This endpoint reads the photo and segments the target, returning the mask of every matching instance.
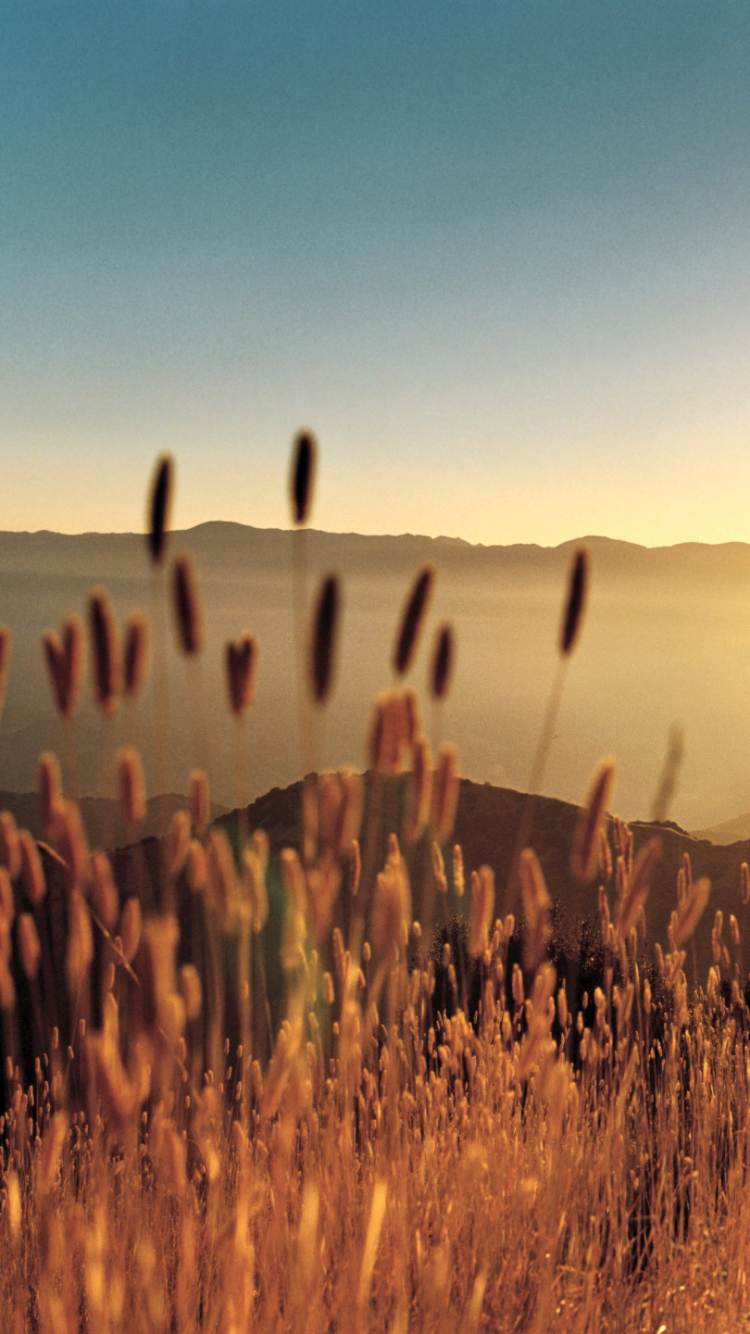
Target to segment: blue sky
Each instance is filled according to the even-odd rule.
[[[263,526],[287,524],[285,487],[290,438],[301,424],[317,430],[323,456],[314,522],[332,530],[446,533],[484,542],[557,542],[593,531],[644,542],[750,540],[750,216],[750,9],[740,4],[535,0],[433,3],[224,3],[220,0],[5,2],[0,5],[0,440],[4,473],[0,529],[127,530],[142,526],[144,490],[155,454],[169,448],[178,459],[178,525],[221,517]]]

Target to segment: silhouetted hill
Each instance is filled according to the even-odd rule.
[[[696,979],[704,987],[711,962],[711,930],[717,908],[724,910],[724,940],[729,943],[728,914],[735,913],[745,940],[745,974],[750,961],[750,909],[742,906],[740,891],[740,865],[750,858],[750,840],[725,847],[694,838],[672,823],[655,824],[632,822],[635,855],[655,833],[662,838],[662,855],[654,874],[646,910],[648,946],[659,941],[666,953],[669,919],[677,904],[676,882],[684,851],[690,854],[694,878],[708,875],[712,884],[711,897],[696,934]],[[461,909],[468,913],[470,900],[468,885],[470,871],[486,863],[494,869],[497,890],[496,915],[521,914],[520,903],[506,892],[516,835],[526,797],[517,791],[462,780],[454,840],[462,845],[468,890]],[[536,802],[533,826],[529,842],[538,855],[551,895],[555,899],[567,931],[577,936],[583,923],[598,918],[598,882],[583,888],[571,876],[570,857],[579,808],[561,800],[539,797]],[[301,847],[301,782],[287,788],[271,790],[248,808],[248,827],[265,829],[275,855],[285,846]],[[614,883],[607,886],[612,916],[617,915]],[[693,982],[693,951],[689,945],[686,969],[689,981]],[[218,821],[231,831],[236,823],[236,811]],[[445,860],[450,875],[450,857]]]

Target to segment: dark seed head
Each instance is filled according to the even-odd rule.
[[[339,605],[339,588],[336,576],[328,576],[323,582],[319,596],[314,620],[310,662],[310,675],[313,694],[316,703],[323,704],[329,695],[332,684],[334,667],[335,642]]]
[[[149,625],[144,615],[138,612],[132,612],[126,622],[124,656],[124,693],[127,700],[136,700],[144,688],[148,672],[149,646]]]
[[[308,431],[302,431],[295,437],[291,477],[291,494],[293,521],[297,527],[307,524],[311,504],[316,462],[317,446],[314,435]]]
[[[171,456],[165,454],[157,462],[150,494],[148,544],[151,556],[155,565],[161,565],[166,549],[166,541],[169,525],[174,466]]]
[[[89,600],[89,623],[92,649],[93,685],[94,698],[106,715],[111,714],[115,709],[121,685],[120,647],[116,619],[108,594],[102,589],[95,589]]]
[[[247,707],[253,703],[255,680],[255,673],[257,658],[257,646],[255,638],[250,632],[245,632],[238,642],[228,642],[226,646],[226,666],[228,691],[231,711],[237,717],[241,717]]]
[[[587,594],[589,561],[587,550],[583,547],[576,550],[570,576],[568,593],[561,633],[560,648],[564,656],[569,655],[575,645],[580,631]]]
[[[438,632],[432,666],[431,683],[433,696],[439,700],[444,698],[449,689],[453,665],[453,632],[450,624],[443,624]]]
[[[193,561],[189,556],[183,554],[175,559],[173,570],[173,592],[175,619],[181,647],[187,655],[193,655],[203,647],[203,628],[201,610]]]
[[[434,566],[426,564],[419,573],[403,611],[399,631],[394,650],[393,663],[396,673],[402,676],[408,670],[415,652],[424,617],[434,584],[436,573]]]

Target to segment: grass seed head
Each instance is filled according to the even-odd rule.
[[[13,814],[9,811],[1,811],[0,816],[0,865],[5,866],[11,878],[15,880],[21,874],[21,848],[18,829]]]
[[[91,863],[91,898],[92,906],[102,924],[109,931],[113,931],[119,916],[119,898],[110,860],[106,852],[99,850],[92,854]]]
[[[18,952],[22,970],[27,980],[32,981],[37,977],[41,956],[41,946],[35,920],[31,913],[21,913],[18,920],[17,933]]]
[[[157,461],[150,491],[147,521],[148,528],[147,539],[150,556],[155,566],[159,566],[163,561],[165,554],[170,521],[173,486],[174,466],[171,456],[163,455]]]
[[[432,826],[438,841],[442,843],[453,834],[459,796],[458,753],[457,747],[451,743],[443,743],[439,749],[432,794]]]
[[[119,635],[115,615],[109,596],[104,589],[94,589],[89,600],[89,623],[92,651],[92,670],[94,699],[106,716],[111,715],[116,708],[122,681],[121,658]]]
[[[401,676],[409,670],[415,653],[436,577],[436,571],[434,565],[426,564],[419,572],[404,606],[393,653],[393,666],[396,673]]]
[[[206,853],[207,861],[207,889],[209,902],[224,929],[228,930],[234,921],[238,903],[238,888],[236,868],[230,843],[224,831],[218,828],[212,828],[208,837]]]
[[[615,928],[618,939],[624,941],[635,924],[640,909],[644,907],[649,892],[652,872],[661,855],[661,839],[653,836],[641,850],[626,881]]]
[[[189,784],[189,799],[191,820],[193,828],[199,836],[205,833],[211,818],[211,809],[210,786],[208,776],[203,770],[195,770],[190,773]]]
[[[495,899],[495,888],[494,873],[491,867],[484,865],[471,874],[471,911],[468,950],[472,958],[479,958],[485,951],[493,918]]]
[[[15,918],[15,901],[12,883],[6,867],[0,867],[0,910],[9,931],[12,926]]]
[[[189,840],[186,857],[185,866],[186,877],[191,891],[197,893],[203,891],[207,884],[207,860],[205,848],[198,839],[193,838]]]
[[[126,899],[120,918],[119,931],[123,954],[128,963],[132,963],[140,946],[142,927],[142,917],[140,901],[135,895]]]
[[[182,650],[189,657],[198,653],[203,647],[204,637],[202,611],[194,562],[190,556],[184,553],[175,558],[173,566],[173,578],[172,585],[174,614],[179,643]]]
[[[309,661],[309,677],[313,698],[316,704],[321,705],[325,703],[330,693],[334,677],[337,626],[340,610],[340,598],[338,578],[334,575],[329,575],[324,580],[320,588],[313,625]]]
[[[87,885],[90,874],[90,855],[88,841],[78,804],[72,800],[63,798],[58,805],[54,833],[54,840],[67,869],[67,878],[70,889],[81,889]]]
[[[59,764],[54,754],[50,752],[44,752],[38,760],[37,779],[40,822],[47,837],[51,837],[58,817],[59,809],[62,798],[62,782]]]
[[[588,553],[586,547],[580,547],[575,552],[569,578],[569,583],[561,630],[560,647],[563,656],[567,656],[572,652],[580,632],[588,591],[589,561]]]
[[[548,945],[551,931],[550,916],[552,903],[538,858],[532,849],[527,848],[522,851],[519,861],[519,874],[526,927],[524,943],[524,965],[528,973],[534,973],[541,963]]]
[[[173,812],[166,838],[166,866],[167,874],[171,879],[180,874],[184,867],[187,859],[191,833],[191,820],[187,812],[183,810]]]
[[[431,673],[431,688],[433,696],[436,700],[443,700],[449,691],[452,678],[454,657],[454,637],[452,627],[446,623],[439,627],[436,637]]]
[[[141,823],[146,817],[145,775],[140,754],[134,746],[122,747],[118,754],[118,776],[121,808],[126,821],[131,827]]]
[[[65,719],[73,717],[77,707],[83,678],[84,662],[84,624],[78,616],[72,614],[63,623],[62,637],[53,631],[46,631],[42,638],[54,699],[60,713]]]
[[[576,878],[583,883],[591,881],[599,868],[600,863],[602,823],[613,792],[615,773],[615,765],[611,759],[605,759],[598,765],[590,785],[585,805],[580,812],[575,836],[572,860],[572,870]]]
[[[150,633],[149,622],[143,613],[136,611],[129,613],[125,623],[125,635],[123,661],[124,685],[124,696],[127,702],[133,703],[143,694],[148,676],[150,663]]]
[[[703,877],[692,883],[677,914],[674,929],[675,945],[680,947],[690,938],[707,904],[711,889],[711,884],[709,878]]]
[[[257,643],[254,636],[249,632],[245,632],[237,642],[227,641],[225,653],[226,674],[230,708],[233,714],[239,718],[254,701],[257,658]]]
[[[40,905],[46,894],[46,882],[37,844],[28,830],[24,829],[19,832],[19,840],[22,882],[24,891],[29,902],[35,907]]]
[[[312,432],[303,429],[294,439],[290,479],[290,496],[292,508],[292,521],[296,527],[303,527],[308,521],[311,508],[317,461],[317,442]]]
[[[73,888],[68,903],[68,931],[65,964],[65,973],[69,997],[76,1003],[94,957],[94,945],[91,919],[88,907],[79,889]]]
[[[178,979],[180,991],[185,1007],[186,1020],[191,1023],[199,1017],[202,1007],[202,986],[200,976],[196,967],[191,964],[184,964],[179,968]]]

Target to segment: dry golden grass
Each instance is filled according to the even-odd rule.
[[[0,819],[0,999],[5,1088],[0,1167],[0,1329],[41,1334],[364,1330],[640,1332],[746,1329],[750,1259],[750,1018],[741,985],[739,925],[717,917],[708,993],[688,994],[683,949],[707,902],[709,887],[682,868],[669,940],[648,967],[642,930],[655,844],[633,862],[630,830],[615,821],[613,848],[602,825],[612,766],[599,771],[575,849],[581,877],[600,875],[601,975],[592,995],[569,994],[548,959],[550,902],[532,849],[519,850],[525,923],[496,916],[495,882],[489,867],[467,867],[451,842],[457,797],[457,751],[443,743],[434,775],[415,694],[399,688],[378,699],[370,741],[373,775],[312,775],[305,784],[302,848],[282,851],[283,922],[272,946],[273,869],[266,836],[238,822],[235,845],[209,821],[208,777],[192,774],[189,810],[179,812],[160,851],[156,886],[144,858],[134,858],[135,878],[117,885],[106,852],[89,850],[76,803],[63,796],[59,768],[48,754],[40,764],[40,796],[51,846],[37,844],[6,815]],[[120,690],[119,639],[106,595],[98,590],[91,604],[95,698],[109,714]],[[307,709],[324,705],[334,675],[336,614],[324,584],[311,634]],[[192,659],[201,647],[193,569],[179,557],[172,574],[180,642]],[[239,720],[252,700],[256,643],[247,632],[226,654],[229,705]],[[68,643],[49,634],[44,641],[59,709],[69,717],[77,691]],[[150,548],[155,567],[164,561],[172,467],[161,461],[152,492]],[[580,631],[587,567],[577,554],[563,625],[560,652],[567,658]],[[292,474],[293,521],[306,523],[315,453],[302,436]],[[137,751],[120,754],[121,800],[132,825],[143,813],[143,780]],[[136,616],[124,684],[133,700],[143,687],[148,626]],[[411,660],[426,599],[402,622],[396,668]],[[441,629],[433,691],[441,699],[450,673],[450,630]],[[267,981],[278,961],[283,967],[273,1004],[284,1012],[278,1032],[272,1026]]]

